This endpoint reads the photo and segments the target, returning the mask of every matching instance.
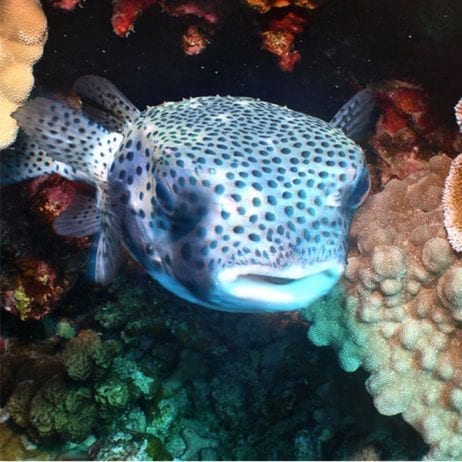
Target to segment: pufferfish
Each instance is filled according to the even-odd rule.
[[[141,113],[111,82],[96,76],[83,76],[75,82],[74,89],[83,102],[79,111],[61,102],[40,97],[30,100],[13,115],[26,135],[21,154],[4,152],[2,174],[4,184],[48,173],[57,173],[73,180],[90,182],[95,188],[95,197],[79,196],[55,222],[55,230],[60,234],[70,236],[94,235],[93,255],[90,260],[94,280],[107,284],[117,272],[122,246],[163,286],[183,299],[213,309],[236,312],[268,312],[299,309],[306,306],[327,293],[344,273],[350,223],[354,212],[369,192],[370,178],[362,149],[353,140],[366,125],[374,103],[371,92],[365,89],[356,95],[328,122],[267,102],[247,97],[216,96],[196,97],[149,107]]]

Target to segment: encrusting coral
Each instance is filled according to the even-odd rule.
[[[404,179],[390,181],[382,192],[370,197],[359,211],[352,224],[348,262],[344,280],[333,293],[306,310],[305,315],[310,322],[309,337],[316,345],[332,345],[338,352],[340,363],[345,370],[352,371],[361,366],[370,373],[366,386],[379,412],[385,415],[399,414],[420,433],[430,448],[428,457],[436,459],[461,459],[462,452],[462,259],[453,252],[447,240],[444,228],[441,201],[444,182],[450,166],[450,159],[444,154],[431,158],[426,169]]]
[[[0,5],[0,149],[4,149],[13,142],[16,136],[17,126],[15,120],[9,116],[18,106],[22,104],[31,91],[33,84],[32,65],[41,57],[47,36],[47,27],[46,18],[38,0],[1,0]]]

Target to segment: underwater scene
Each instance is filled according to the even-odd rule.
[[[0,0],[0,316],[0,460],[462,460],[462,0]]]

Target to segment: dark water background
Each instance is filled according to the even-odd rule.
[[[110,20],[112,3],[108,0],[86,0],[84,7],[67,14],[48,8],[49,37],[42,60],[35,67],[36,82],[54,88],[67,88],[79,76],[90,73],[106,76],[120,87],[134,103],[141,107],[188,96],[226,94],[257,97],[328,119],[349,96],[356,91],[356,86],[391,78],[406,79],[422,85],[436,102],[444,119],[453,120],[452,107],[462,94],[462,0],[332,0],[314,12],[312,20],[295,44],[302,56],[293,73],[285,74],[278,68],[275,57],[261,49],[255,17],[236,0],[222,0],[230,9],[228,18],[219,26],[211,44],[203,54],[195,57],[184,56],[180,44],[186,22],[180,18],[170,18],[156,7],[146,10],[135,24],[135,32],[122,39],[113,34]]]

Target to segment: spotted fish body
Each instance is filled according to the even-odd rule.
[[[361,148],[345,134],[360,131],[371,107],[370,93],[363,92],[342,109],[331,123],[269,103],[248,98],[226,97],[199,97],[149,108],[140,114],[104,78],[84,77],[77,86],[82,96],[104,110],[88,110],[99,122],[79,118],[75,131],[83,140],[91,138],[92,131],[99,130],[97,142],[78,145],[72,134],[70,142],[58,143],[62,136],[54,127],[43,136],[43,125],[69,113],[70,109],[52,102],[29,103],[15,115],[25,132],[56,161],[73,167],[79,175],[86,174],[98,189],[97,204],[79,204],[57,221],[57,229],[64,234],[81,235],[83,207],[87,216],[93,215],[96,249],[94,260],[95,278],[106,283],[116,270],[120,243],[145,267],[151,276],[172,292],[192,302],[220,310],[248,312],[290,310],[306,306],[329,291],[342,275],[344,269],[350,223],[354,212],[369,190],[369,176]],[[78,147],[87,149],[77,155]]]

